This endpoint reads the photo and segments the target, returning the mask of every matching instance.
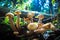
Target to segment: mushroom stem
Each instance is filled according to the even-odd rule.
[[[42,24],[42,20],[39,19],[38,22],[38,28],[42,28],[43,22]]]
[[[9,17],[9,21],[12,29],[13,31],[17,31],[17,29],[16,29],[13,21],[11,17]]]
[[[39,18],[38,23],[38,28],[42,28],[43,23],[42,22],[43,18],[44,20],[44,16],[40,14],[39,16],[38,14],[38,20]]]
[[[16,21],[16,26],[19,30],[20,25],[19,22],[20,22],[20,18],[18,14],[17,16],[17,21],[16,19],[17,23]]]
[[[31,23],[33,23],[33,16],[31,19]]]
[[[14,24],[13,20],[12,19],[14,15],[15,14],[9,13],[5,15],[9,17],[9,19],[10,25],[13,31],[14,31],[13,34],[18,35],[19,33]]]
[[[41,21],[39,18],[38,23],[42,23],[42,19]]]
[[[15,12],[16,17],[17,15],[16,26],[19,32],[21,30],[20,23],[20,16],[21,12],[18,10],[16,11]]]

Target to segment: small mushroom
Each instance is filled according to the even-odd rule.
[[[12,19],[14,15],[15,14],[13,14],[9,12],[10,13],[8,13],[5,15],[9,17],[10,24],[13,31],[17,31],[17,29],[15,27],[14,23]]]
[[[33,32],[34,31],[29,31],[27,30],[26,34],[27,32],[27,36],[31,35]]]
[[[18,35],[20,33],[18,32],[13,32],[14,35]]]
[[[34,40],[40,40],[37,38],[33,38],[35,39],[31,39]]]
[[[28,18],[32,18],[34,15],[34,13],[28,13],[27,16]]]
[[[20,16],[21,12],[18,10],[16,11],[15,12],[16,17],[17,15],[16,26],[19,31],[20,26],[19,21],[20,23]]]
[[[38,20],[39,18],[38,23],[38,28],[41,28],[43,24],[42,21],[44,18],[45,17],[41,14],[39,15],[38,16]]]
[[[28,13],[27,16],[31,21],[32,23],[33,21],[33,19],[34,13]]]
[[[32,21],[28,19],[30,18],[24,18],[24,22],[28,23],[28,24]]]
[[[31,32],[29,31],[27,31],[27,34]]]
[[[44,15],[41,14],[39,15],[38,16],[39,21],[37,22],[42,23],[43,18],[44,20]]]
[[[44,18],[44,15],[40,14],[39,16],[38,14],[38,18],[41,20],[45,19]]]

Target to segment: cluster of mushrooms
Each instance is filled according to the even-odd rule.
[[[33,31],[38,33],[42,33],[42,35],[45,31],[50,30],[55,30],[55,26],[50,22],[45,24],[43,22],[42,24],[42,19],[43,21],[44,17],[42,14],[38,15],[38,20],[39,18],[38,23],[34,23],[34,22],[29,23],[27,27],[29,30],[29,31]],[[33,18],[32,16],[31,19]],[[32,15],[32,14],[31,13],[31,15]]]
[[[51,30],[54,30],[55,29],[55,26],[50,21],[49,23],[46,23],[46,24],[42,23],[42,21],[44,19],[44,16],[42,14],[38,15],[38,19],[39,19],[37,23],[34,23],[33,19],[34,13],[29,13],[27,15],[28,18],[24,18],[24,21],[28,23],[27,28],[28,30],[27,33],[28,33],[32,31],[32,32],[36,32],[36,33],[43,33],[49,29]],[[20,27],[19,21],[20,22],[20,14],[22,13],[20,11],[17,10],[17,11],[15,11],[15,14],[14,14],[10,12],[5,15],[9,17],[10,25],[11,25],[11,27],[14,32],[13,32],[14,34],[19,34],[19,31],[18,30],[20,30],[21,27]],[[16,28],[13,19],[14,15],[16,15],[17,16],[17,20],[16,20]],[[17,29],[19,29],[17,30]]]

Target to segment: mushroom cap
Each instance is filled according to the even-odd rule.
[[[14,15],[14,14],[9,12],[9,13],[6,14],[6,16],[8,16],[12,18]]]
[[[50,24],[51,27],[50,28],[51,30],[55,30],[55,26],[51,23]]]
[[[24,21],[28,23],[28,24],[32,21],[28,19],[30,18],[24,18]]]
[[[20,33],[18,32],[13,32],[13,34],[18,35]]]
[[[41,27],[45,24],[41,23],[38,23],[38,28],[43,28]]]
[[[38,24],[36,23],[32,23],[28,24],[27,28],[30,30],[36,30],[38,26]]]
[[[43,33],[47,30],[44,28],[39,28],[41,29],[34,30],[35,32],[39,33]]]
[[[47,29],[51,29],[51,30],[55,29],[55,26],[51,23],[47,23],[43,25],[43,28]]]
[[[35,39],[31,39],[34,40],[40,40],[37,38],[33,38]]]
[[[44,19],[44,15],[40,14],[39,16],[38,14],[38,17],[40,20]]]
[[[20,15],[21,13],[18,9],[16,12],[15,10],[15,15]]]
[[[42,26],[42,27],[46,29],[50,29],[51,25],[50,23],[47,23]]]
[[[32,18],[34,15],[34,13],[28,13],[27,16],[28,18]]]

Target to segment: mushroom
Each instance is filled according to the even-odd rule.
[[[28,13],[27,16],[31,21],[32,23],[33,21],[33,19],[34,13]]]
[[[26,36],[32,35],[33,33],[33,31],[27,30],[26,32]]]
[[[17,36],[19,34],[18,30],[17,32],[13,32],[13,34]]]
[[[38,27],[39,26],[35,23],[31,23],[29,24],[28,24],[27,28],[31,31],[33,31],[37,29]]]
[[[9,13],[6,14],[7,17],[8,15],[10,23],[12,30],[16,32],[17,30],[15,27],[14,23],[12,19],[14,15],[15,14],[13,14],[9,12]]]
[[[44,15],[40,14],[39,16],[38,14],[38,18],[41,20],[45,19],[44,18]]]
[[[32,21],[28,19],[30,18],[24,18],[24,22],[28,23],[28,24]]]
[[[43,24],[42,21],[44,18],[45,17],[41,14],[39,15],[38,16],[38,20],[39,18],[38,23],[38,28],[41,28]]]
[[[21,12],[18,10],[16,11],[15,12],[16,17],[17,15],[16,26],[19,31],[20,26],[19,21],[20,23],[20,16]]]
[[[55,30],[55,26],[50,22],[50,27],[51,25],[50,30]]]
[[[50,29],[51,26],[50,23],[47,23],[42,26],[42,27],[46,29]]]
[[[42,26],[42,27],[48,30],[48,29],[53,30],[55,29],[55,26],[51,23],[47,23]]]
[[[31,39],[34,40],[40,40],[37,38],[33,38],[35,39]]]
[[[39,16],[38,14],[38,19],[39,19],[38,23],[42,23],[42,21],[44,18],[44,17],[41,13]]]
[[[34,32],[43,34],[46,30],[45,28],[42,28],[34,30]]]

